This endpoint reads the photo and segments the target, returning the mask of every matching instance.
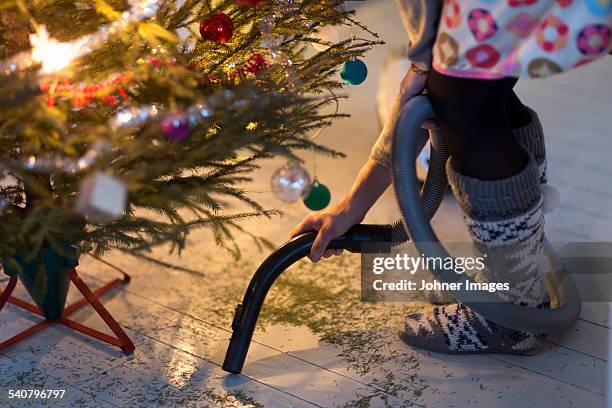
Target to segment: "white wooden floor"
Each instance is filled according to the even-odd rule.
[[[536,356],[453,356],[416,352],[395,339],[396,325],[406,311],[418,309],[422,304],[361,305],[358,288],[359,256],[347,255],[314,266],[304,261],[275,284],[242,375],[228,377],[220,368],[229,333],[232,311],[256,266],[269,252],[255,247],[246,237],[239,238],[245,256],[237,262],[216,247],[208,233],[198,233],[181,258],[168,257],[161,250],[155,255],[198,272],[174,272],[118,254],[108,260],[132,273],[133,281],[122,291],[116,291],[102,298],[106,306],[118,318],[137,345],[136,355],[127,358],[111,348],[55,326],[0,354],[0,406],[105,407],[249,407],[415,406],[438,407],[604,407],[607,377],[608,303],[584,303],[580,320],[571,331],[549,338],[546,351]],[[519,96],[539,113],[546,131],[550,164],[550,183],[561,191],[562,203],[547,219],[548,237],[553,241],[612,241],[612,161],[610,157],[612,134],[609,125],[612,114],[612,58],[546,81],[523,81],[518,88]],[[336,200],[349,188],[354,176],[366,157],[378,131],[374,102],[376,80],[385,53],[406,41],[392,0],[373,0],[359,6],[358,18],[380,34],[388,45],[372,52],[367,59],[370,75],[364,86],[350,89],[351,98],[342,108],[354,118],[341,121],[322,135],[322,141],[349,154],[346,160],[317,159],[319,179],[330,187]],[[278,244],[285,240],[292,226],[307,213],[300,205],[284,207],[267,193],[261,193],[261,202],[271,207],[281,207],[288,213],[284,219],[250,221],[247,226]],[[450,240],[465,234],[455,203],[449,198],[435,221],[441,236]],[[7,400],[8,389],[40,388],[68,390],[62,401]],[[37,320],[9,305],[0,314],[0,340]],[[91,258],[84,258],[80,270],[93,287],[116,273]],[[366,221],[387,223],[399,217],[391,191],[377,205]],[[253,185],[253,190],[267,190],[269,175],[280,163],[271,161],[262,168]],[[88,310],[81,311],[74,318],[103,329],[103,324]]]

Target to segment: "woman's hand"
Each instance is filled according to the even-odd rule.
[[[400,95],[401,105],[403,105],[414,96],[418,95],[425,89],[427,80],[427,73],[418,69],[411,65],[401,82],[399,91]]]
[[[291,236],[294,237],[300,234],[310,231],[318,231],[317,237],[313,243],[309,257],[313,262],[317,262],[322,256],[326,258],[335,255],[341,255],[342,249],[326,249],[329,244],[334,238],[343,234],[351,227],[361,221],[367,209],[361,209],[351,208],[346,199],[341,202],[331,206],[325,210],[316,212],[307,216],[292,231]]]
[[[341,201],[325,210],[308,215],[291,233],[291,237],[310,231],[317,230],[318,234],[311,248],[310,258],[314,263],[322,258],[340,254],[343,250],[326,250],[329,243],[336,237],[343,234],[352,226],[362,221],[369,210],[391,183],[391,172],[386,168],[370,158],[360,171],[351,189]]]
[[[400,106],[402,106],[412,98],[422,93],[426,86],[428,73],[417,68],[413,65],[411,65],[401,82],[399,91],[400,99]],[[433,120],[427,120],[421,125],[425,129],[433,129],[437,128],[437,123]]]

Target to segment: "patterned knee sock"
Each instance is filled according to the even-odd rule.
[[[529,111],[532,119],[530,123],[518,129],[513,129],[513,134],[515,135],[516,139],[522,147],[532,155],[538,167],[540,174],[540,180],[542,185],[547,184],[547,165],[545,143],[543,129],[537,113],[533,109],[526,107]]]
[[[457,174],[448,162],[447,167],[450,184],[462,210],[477,252],[487,256],[486,267],[474,280],[481,282],[508,282],[511,290],[497,292],[504,300],[527,307],[546,307],[548,300],[539,265],[542,256],[543,230],[543,218],[540,174],[534,159],[530,157],[528,165],[519,173],[507,179],[495,181],[483,181]],[[400,335],[404,342],[416,347],[439,352],[464,354],[475,353],[497,353],[526,354],[538,347],[544,336],[540,334],[524,332],[503,327],[488,320],[475,311],[460,303],[432,307],[427,312],[413,314],[406,317],[405,326]]]
[[[528,152],[532,155],[538,168],[542,186],[545,186],[547,182],[547,165],[544,134],[541,123],[537,114],[533,109],[526,107],[529,111],[530,115],[532,119],[529,124],[519,128],[513,129],[513,133],[520,145]],[[430,303],[439,304],[453,303],[452,296],[446,292],[437,290],[432,290],[425,293],[425,297]],[[554,205],[554,199],[552,204]]]

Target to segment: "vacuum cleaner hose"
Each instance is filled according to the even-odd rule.
[[[425,190],[431,189],[431,195],[426,190],[422,202],[419,193],[419,183],[416,175],[415,158],[420,126],[424,120],[434,118],[431,106],[426,96],[419,96],[410,100],[401,110],[393,141],[393,179],[397,200],[410,236],[419,250],[429,258],[447,258],[451,256],[439,241],[429,222],[431,215],[436,210],[432,206],[440,203],[434,197],[431,204],[426,200],[431,196],[436,196],[447,184],[445,168],[448,153],[444,140],[438,132],[431,132],[432,155],[430,159],[428,174],[425,185]],[[546,283],[550,297],[558,305],[553,309],[540,309],[528,308],[506,302],[494,293],[469,291],[464,289],[451,292],[456,299],[464,303],[493,322],[509,328],[541,333],[557,332],[568,328],[577,320],[580,310],[580,301],[578,292],[570,276],[565,274],[561,260],[556,258],[550,244],[546,242],[545,251],[551,260],[552,270],[547,274]],[[443,269],[435,262],[437,268],[432,268],[431,272],[442,282],[459,282],[470,278],[453,270]]]
[[[415,159],[427,141],[420,129],[421,122],[433,116],[431,106],[425,96],[414,98],[402,108],[395,135],[393,172],[396,194],[405,223],[416,246],[427,256],[445,258],[449,256],[431,228],[429,222],[440,206],[447,188],[445,165],[448,155],[448,149],[439,133],[430,131],[431,151],[429,168],[425,184],[420,188],[416,176]],[[577,318],[581,308],[577,291],[569,277],[562,274],[563,266],[561,260],[554,257],[550,246],[546,241],[545,246],[555,273],[549,273],[547,280],[549,290],[559,307],[549,310],[529,309],[507,303],[487,292],[475,299],[470,293],[455,291],[454,296],[491,320],[507,327],[536,332],[549,332],[560,331],[571,325]],[[223,365],[224,370],[231,373],[241,373],[260,312],[268,292],[275,281],[286,269],[309,253],[318,232],[314,231],[298,236],[283,245],[269,256],[259,267],[250,282],[241,304],[237,305],[232,325],[232,333]],[[342,249],[358,253],[365,250],[364,245],[376,243],[392,246],[409,240],[403,220],[390,225],[355,225],[344,234],[331,241],[329,249]],[[451,271],[433,269],[433,273],[442,281],[452,282],[466,278]]]

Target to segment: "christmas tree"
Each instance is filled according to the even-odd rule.
[[[298,149],[313,149],[320,153],[337,154],[306,137],[341,114],[330,114],[323,109],[338,99],[336,90],[344,86],[337,73],[339,65],[355,59],[375,44],[375,35],[356,22],[340,0],[166,0],[90,1],[74,0],[8,0],[0,3],[1,46],[0,51],[0,166],[3,181],[0,187],[0,261],[17,269],[16,256],[31,258],[48,246],[60,252],[65,244],[77,244],[81,251],[101,255],[113,249],[143,256],[155,246],[171,242],[172,250],[180,251],[193,228],[211,228],[218,243],[231,248],[231,237],[245,217],[274,215],[274,211],[262,208],[243,187],[261,160],[281,155],[292,158]],[[336,43],[328,43],[316,35],[320,27],[353,26],[356,34]],[[246,210],[236,213],[225,210],[226,200],[240,200]]]

